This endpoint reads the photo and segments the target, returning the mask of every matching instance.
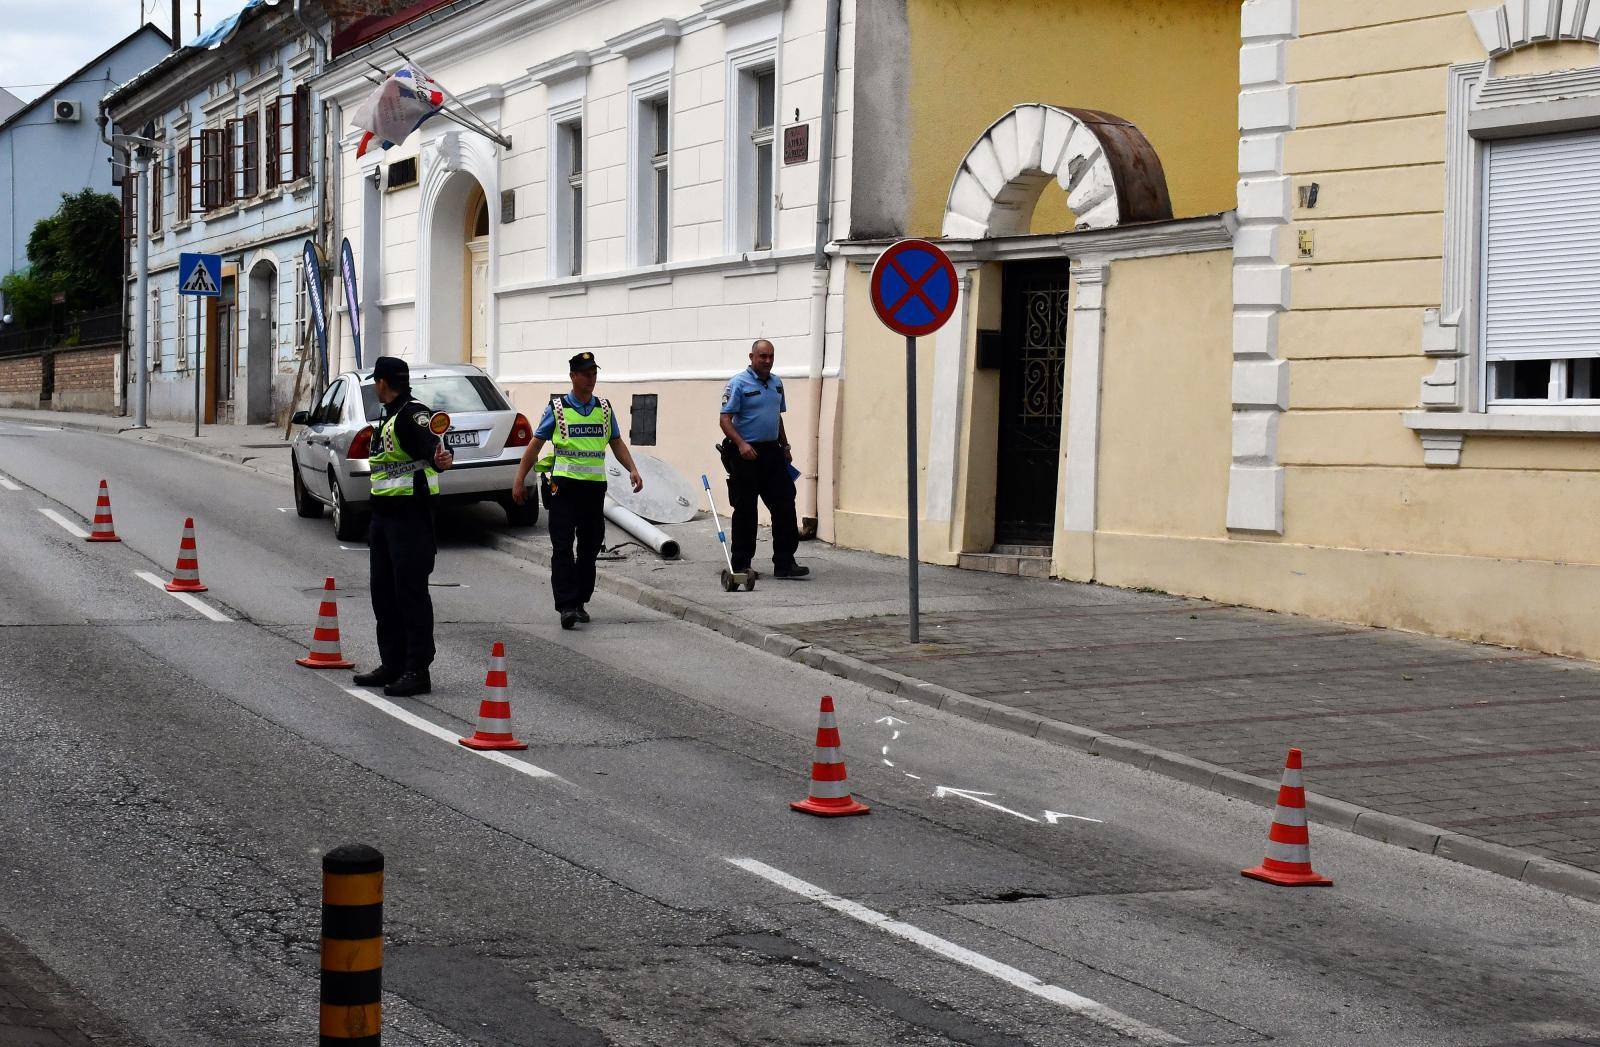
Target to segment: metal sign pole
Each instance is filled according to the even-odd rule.
[[[201,401],[201,325],[204,321],[203,312],[203,304],[197,296],[196,304],[194,375],[194,436],[199,437]]]
[[[909,335],[906,339],[907,417],[907,477],[909,601],[909,639],[912,644],[920,643],[919,572],[920,551],[919,546],[917,419],[916,338]]]

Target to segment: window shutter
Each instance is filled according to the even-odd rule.
[[[266,127],[265,131],[266,151],[265,177],[267,189],[275,188],[279,183],[278,179],[281,129],[279,109],[279,99],[275,99],[266,106]]]
[[[160,232],[162,228],[163,208],[163,160],[157,158],[149,167],[150,189],[149,194],[150,230],[152,234]]]
[[[224,201],[224,171],[225,131],[220,128],[204,129],[201,134],[202,180],[201,204],[203,210],[208,211],[221,207]]]
[[[292,180],[298,180],[310,174],[309,154],[310,137],[309,130],[309,91],[303,85],[294,92],[292,104],[292,155],[291,160]]]
[[[227,120],[225,136],[226,149],[222,187],[222,200],[226,205],[236,202],[240,195],[240,186],[242,179],[243,118]]]
[[[1600,168],[1600,132],[1582,133],[1492,142],[1488,158],[1484,277],[1484,347],[1487,360],[1547,359],[1600,356],[1600,182],[1594,175]]]
[[[251,111],[241,122],[242,136],[240,161],[242,169],[241,195],[246,198],[254,197],[259,189],[259,114]]]
[[[175,204],[177,220],[182,221],[188,219],[192,210],[192,188],[193,184],[192,157],[193,151],[192,144],[187,144],[179,150],[176,163],[177,193]]]

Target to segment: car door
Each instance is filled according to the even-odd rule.
[[[343,385],[343,379],[339,379],[329,386],[313,411],[306,432],[306,453],[301,464],[303,484],[316,496],[325,501],[331,498],[328,477],[331,435],[337,425],[338,415],[334,409]]]

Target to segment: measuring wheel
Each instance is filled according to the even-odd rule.
[[[724,569],[720,575],[721,584],[725,592],[737,592],[738,584],[731,571]]]
[[[743,587],[746,592],[753,591],[756,586],[758,575],[753,569],[746,573],[744,580]]]

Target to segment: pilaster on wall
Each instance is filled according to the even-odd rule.
[[[1283,533],[1284,472],[1277,459],[1278,418],[1288,405],[1288,363],[1278,357],[1279,316],[1289,308],[1290,269],[1278,261],[1276,244],[1292,213],[1291,183],[1284,171],[1285,138],[1295,125],[1296,95],[1286,76],[1286,44],[1298,35],[1298,0],[1247,0],[1242,6],[1242,46],[1240,54],[1238,228],[1235,238],[1233,281],[1233,437],[1226,523],[1230,530]]]

